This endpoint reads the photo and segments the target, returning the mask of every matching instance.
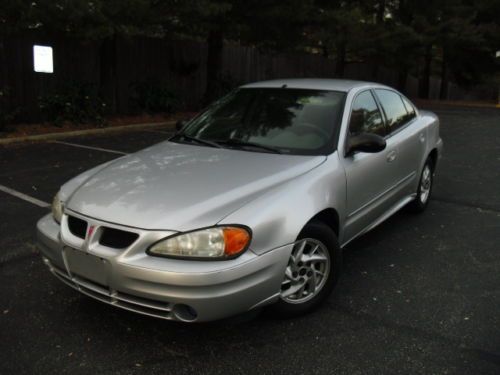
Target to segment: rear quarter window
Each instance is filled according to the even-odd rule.
[[[415,118],[416,116],[416,111],[414,106],[409,100],[402,96],[401,97],[402,99],[405,107],[408,113],[408,116],[409,120]]]

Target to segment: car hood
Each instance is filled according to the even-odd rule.
[[[90,176],[70,195],[66,205],[69,209],[100,220],[145,229],[157,229],[183,231],[214,225],[228,215],[269,189],[309,171],[326,160],[326,156],[300,156],[252,152],[230,149],[221,149],[173,143],[168,141],[116,160]]]

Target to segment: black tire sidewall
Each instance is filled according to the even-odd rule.
[[[418,181],[417,194],[416,198],[407,206],[412,211],[418,213],[424,211],[428,205],[432,195],[433,188],[434,182],[433,169],[433,165],[432,161],[428,158],[425,163],[421,170],[420,177]],[[421,191],[421,184],[424,170],[427,165],[430,169],[431,174],[430,177],[431,181],[429,194],[425,203],[421,201],[420,197]]]

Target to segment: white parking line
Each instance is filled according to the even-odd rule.
[[[50,204],[33,197],[27,195],[2,185],[0,185],[0,191],[2,191],[6,193],[26,201],[38,206],[44,208],[50,207]]]
[[[94,150],[104,152],[113,153],[122,155],[126,155],[129,154],[124,152],[103,148],[95,147],[77,144],[61,141],[54,141],[51,143],[54,143],[66,145],[81,148]]]

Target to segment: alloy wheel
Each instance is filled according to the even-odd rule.
[[[324,286],[329,275],[331,262],[329,251],[323,243],[315,239],[310,238],[306,238],[297,243],[292,251],[285,273],[285,277],[281,286],[281,299],[289,303],[296,304],[303,303],[311,299],[319,293]]]

